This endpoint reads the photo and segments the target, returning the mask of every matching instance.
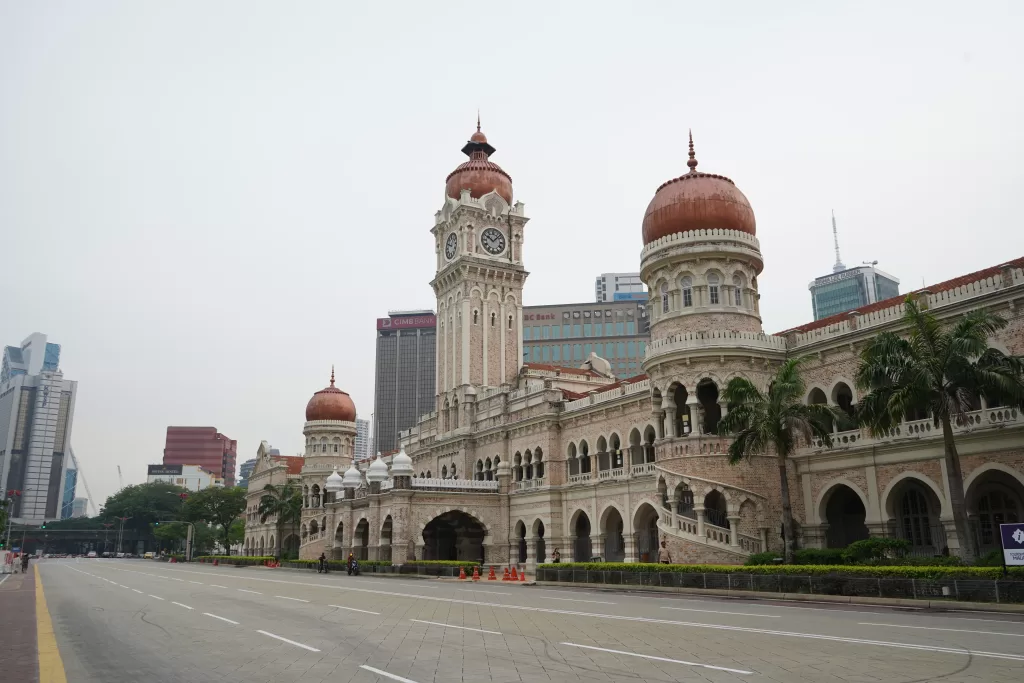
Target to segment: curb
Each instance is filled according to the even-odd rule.
[[[889,598],[869,598],[863,597],[820,594],[796,594],[720,589],[699,589],[676,587],[646,586],[640,587],[610,587],[606,584],[572,583],[549,581],[532,581],[525,585],[552,586],[567,588],[583,588],[608,592],[643,592],[714,596],[750,600],[771,600],[801,602],[823,602],[869,606],[902,607],[950,611],[976,611],[1024,614],[1024,604],[985,603],[943,600],[924,600]]]

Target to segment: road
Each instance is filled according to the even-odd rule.
[[[244,681],[248,683],[411,681],[415,683],[534,681],[873,681],[1020,681],[1024,676],[1024,615],[938,612],[843,605],[795,605],[776,602],[536,587],[487,582],[472,584],[417,579],[360,577],[299,571],[159,564],[140,560],[48,560],[37,565],[69,683]]]

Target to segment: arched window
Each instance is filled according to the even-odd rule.
[[[513,319],[512,315],[509,315],[507,320],[508,328],[509,330],[513,329]]]
[[[734,294],[734,305],[738,307],[742,306],[742,282],[739,276],[734,276],[733,280]]]
[[[667,284],[663,283],[660,288],[661,301],[662,305],[662,313],[666,313],[669,312],[669,299],[668,288]]]
[[[474,325],[478,324],[478,315],[479,311],[474,309],[473,314],[473,323]]]
[[[693,303],[692,290],[692,279],[688,276],[681,279],[681,284],[683,303],[683,307],[692,307]]]
[[[901,520],[903,528],[904,538],[910,542],[913,547],[926,547],[932,545],[931,527],[928,506],[924,494],[915,486],[907,490],[901,502]]]
[[[457,474],[456,465],[454,462],[451,467],[450,473],[452,479],[458,479]]]
[[[340,452],[339,451],[339,445],[340,444],[337,443],[333,444],[333,451],[336,453]]]
[[[709,273],[707,276],[707,280],[709,297],[709,303],[712,305],[716,305],[720,303],[719,294],[719,288],[720,280],[717,274],[713,273]]]
[[[490,324],[493,328],[494,327],[496,323],[496,313],[492,312],[491,315],[490,320]]]
[[[445,480],[448,476],[448,470],[447,466],[443,466],[442,469],[441,474],[441,478]]]

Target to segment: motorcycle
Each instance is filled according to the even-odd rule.
[[[357,561],[354,561],[349,564],[348,569],[348,575],[351,576],[353,575],[358,576],[360,575],[360,570],[359,565]]]
[[[329,573],[329,566],[328,562],[324,561],[319,563],[317,567],[317,573],[325,573],[323,574]]]

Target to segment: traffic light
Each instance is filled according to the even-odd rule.
[[[41,525],[41,529],[46,529],[46,524],[45,522]]]
[[[154,526],[159,526],[161,522],[157,521],[155,523],[154,521]]]

